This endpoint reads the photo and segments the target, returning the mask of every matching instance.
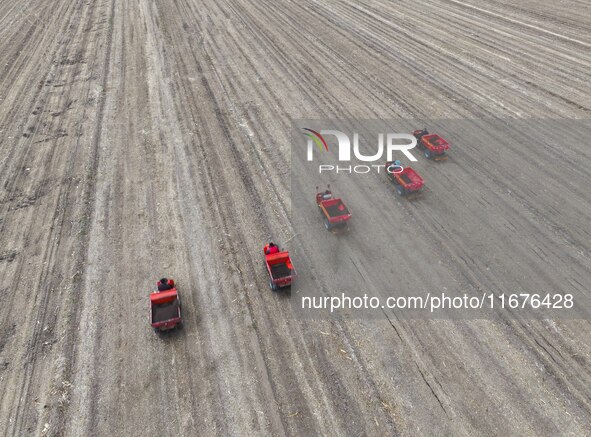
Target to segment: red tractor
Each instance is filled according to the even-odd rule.
[[[279,289],[291,286],[296,275],[296,271],[290,258],[288,251],[282,251],[274,243],[270,243],[264,246],[263,250],[265,258],[265,263],[269,276],[269,283],[271,290],[278,291]]]
[[[348,222],[352,216],[350,212],[344,203],[341,198],[334,198],[329,184],[328,187],[325,191],[319,192],[316,186],[316,202],[324,220],[325,228],[333,233],[342,230],[348,230]]]
[[[420,130],[415,130],[413,134],[417,140],[417,145],[419,149],[423,151],[424,156],[428,159],[432,159],[436,161],[445,160],[447,159],[446,152],[451,148],[447,141],[437,134],[431,134],[425,129]]]
[[[176,328],[182,329],[181,303],[179,294],[173,279],[163,279],[157,282],[157,289],[150,294],[150,319],[151,325],[156,332],[168,331]]]
[[[385,169],[386,167],[386,173],[388,177],[396,186],[397,195],[408,197],[406,198],[412,198],[421,192],[424,182],[421,176],[414,170],[410,167],[402,167],[398,161],[394,161],[392,162],[386,162]]]

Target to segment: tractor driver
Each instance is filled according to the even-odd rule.
[[[174,288],[174,287],[173,283],[166,278],[161,278],[159,282],[158,283],[158,291],[164,291],[169,290]]]
[[[265,253],[268,255],[276,253],[280,252],[279,251],[279,247],[277,246],[272,242],[270,242],[267,247]]]
[[[403,169],[402,165],[400,160],[396,160],[386,164],[386,169],[389,173],[394,174],[400,173]]]

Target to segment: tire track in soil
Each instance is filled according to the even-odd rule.
[[[50,315],[47,310],[53,306],[48,303],[57,298],[50,295],[58,287],[63,277],[60,271],[60,266],[56,267],[54,261],[59,259],[68,246],[62,242],[69,229],[66,218],[69,214],[76,215],[76,209],[72,197],[74,185],[78,178],[66,175],[60,189],[56,196],[56,203],[53,209],[53,216],[50,220],[52,231],[47,235],[48,241],[54,241],[46,245],[47,250],[43,258],[45,267],[40,273],[37,284],[32,288],[39,290],[40,295],[35,296],[35,301],[38,305],[37,314],[34,318],[34,330],[28,342],[27,355],[24,359],[25,364],[19,391],[17,398],[21,400],[20,407],[11,413],[15,415],[8,420],[12,425],[7,432],[12,432],[13,435],[20,435],[25,428],[30,432],[32,428],[24,423],[28,420],[32,413],[29,399],[32,397],[30,385],[34,374],[40,370],[34,357],[42,354],[42,348],[49,343],[40,344],[43,331],[49,326],[53,326],[59,314],[52,311]],[[68,152],[69,156],[65,162],[72,163],[78,158],[79,152],[77,147],[73,147]],[[20,264],[21,270],[17,271],[15,287],[19,287],[18,278],[25,276],[22,270],[25,264]],[[53,153],[54,149],[51,149],[47,158],[50,162],[56,160]],[[30,148],[26,150],[25,157],[31,152]],[[32,233],[33,224],[26,233]],[[92,16],[92,7],[87,15]],[[58,119],[58,126],[64,123]],[[72,15],[70,23],[76,16]],[[70,165],[73,170],[77,166]],[[45,325],[47,319],[50,325]],[[66,265],[64,271],[68,270]]]

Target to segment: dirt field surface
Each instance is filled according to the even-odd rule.
[[[385,0],[138,0],[21,0],[0,2],[0,315],[0,434],[5,436],[390,435],[591,435],[591,322],[553,318],[522,320],[503,313],[481,320],[406,319],[384,310],[379,317],[301,318],[293,308],[294,296],[270,292],[260,246],[271,239],[294,247],[301,284],[331,294],[330,272],[335,253],[359,266],[366,288],[381,289],[383,280],[362,253],[370,252],[376,235],[362,233],[362,223],[372,221],[401,246],[392,246],[392,269],[404,287],[431,291],[444,284],[464,289],[572,291],[585,296],[591,288],[591,147],[591,6],[583,1]],[[495,148],[476,146],[469,130],[462,133],[437,125],[453,144],[450,161],[438,165],[420,161],[417,167],[430,183],[422,200],[402,202],[384,180],[370,188],[349,184],[353,233],[333,245],[315,210],[310,212],[310,236],[295,236],[291,213],[291,148],[295,119],[357,118],[478,120],[491,117],[571,120],[568,145],[532,144],[510,123]],[[149,327],[148,294],[159,275],[174,277],[182,294],[185,329],[159,337]],[[356,209],[355,202],[364,198],[384,205],[372,214]],[[442,260],[432,270],[421,261],[426,259]],[[295,185],[309,191],[312,211],[314,186]],[[401,258],[402,244],[413,248]],[[332,253],[321,255],[323,241]]]

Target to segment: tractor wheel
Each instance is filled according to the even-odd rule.
[[[397,194],[401,196],[404,196],[405,194],[405,188],[403,186],[399,185],[396,188]]]
[[[176,326],[176,327],[178,330],[182,330],[184,326],[183,327],[183,322],[179,322]]]
[[[425,149],[424,152],[424,154],[425,158],[430,159],[432,158],[432,153],[429,149]]]
[[[269,283],[270,287],[272,291],[277,291],[278,289],[277,285],[272,282],[272,280],[270,280]]]

